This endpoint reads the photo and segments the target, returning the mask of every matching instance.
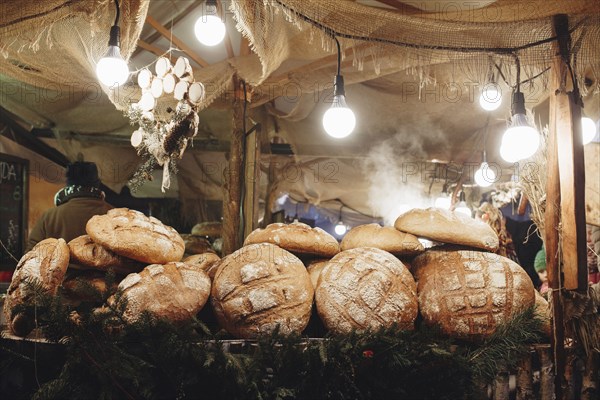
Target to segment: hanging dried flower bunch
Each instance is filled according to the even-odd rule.
[[[137,171],[129,182],[132,190],[136,190],[147,180],[151,179],[152,172],[157,165],[164,167],[161,188],[163,192],[170,187],[170,173],[176,173],[176,160],[181,159],[189,141],[197,134],[199,122],[197,108],[204,97],[205,91],[202,83],[193,81],[193,72],[188,59],[180,56],[173,67],[167,57],[161,57],[156,61],[155,68],[156,75],[146,68],[142,69],[137,75],[137,82],[142,91],[142,95],[137,103],[131,104],[126,114],[132,124],[140,127],[132,133],[131,144],[136,148],[139,155],[147,160]],[[155,110],[157,103],[157,99],[164,95],[172,95],[178,102],[175,110],[167,108],[169,119],[159,118]]]

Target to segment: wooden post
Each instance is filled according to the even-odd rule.
[[[516,400],[532,400],[536,397],[534,396],[533,383],[532,358],[532,353],[528,353],[519,363],[517,368],[516,385]]]
[[[554,399],[553,381],[554,381],[552,372],[553,368],[553,364],[550,349],[546,346],[537,346],[536,349],[538,353],[540,361],[540,400],[550,400]]]
[[[243,164],[244,142],[245,137],[244,126],[244,97],[239,93],[240,81],[236,75],[233,79],[234,91],[232,132],[230,146],[228,167],[225,173],[223,203],[223,223],[222,236],[223,240],[222,257],[230,254],[241,247],[241,237],[240,220],[242,185],[242,179],[244,168]]]
[[[581,398],[583,400],[589,400],[598,399],[600,396],[600,392],[598,382],[598,371],[599,369],[600,357],[597,352],[593,351],[586,356],[585,366],[582,379]]]
[[[558,55],[555,59],[554,65],[555,69],[554,74],[556,78],[560,72],[559,86],[552,87],[559,90],[554,97],[555,134],[558,148],[558,162],[560,178],[561,203],[562,247],[562,260],[564,276],[564,287],[569,290],[577,289],[581,292],[587,292],[587,260],[586,237],[585,204],[585,171],[584,156],[580,122],[581,118],[581,108],[579,102],[579,93],[565,91],[564,85],[567,68],[565,61],[570,58],[570,38],[568,17],[562,14],[554,16],[553,21],[555,34],[558,38]]]
[[[508,371],[502,369],[498,373],[494,381],[493,398],[495,400],[509,400],[509,375]]]
[[[261,173],[260,166],[260,140],[262,133],[262,128],[259,123],[252,132],[246,136],[245,154],[246,154],[244,190],[245,191],[243,207],[244,230],[243,235],[245,239],[252,231],[258,227],[258,198]]]

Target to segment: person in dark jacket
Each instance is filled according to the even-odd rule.
[[[54,199],[55,207],[44,212],[29,234],[26,251],[30,250],[39,242],[47,238],[62,238],[67,242],[79,236],[86,234],[85,227],[87,222],[92,216],[104,214],[113,207],[104,201],[105,195],[100,188],[101,184],[96,164],[91,162],[75,162],[68,165],[66,171],[66,186],[57,192]]]

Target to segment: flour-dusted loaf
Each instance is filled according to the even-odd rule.
[[[424,248],[415,235],[399,231],[393,227],[381,227],[379,224],[373,223],[364,225],[356,226],[346,233],[341,243],[341,249],[342,251],[354,248],[365,247],[372,247],[380,249],[399,256],[404,255],[409,256],[419,254],[424,251]]]
[[[427,209],[413,209],[399,216],[396,220],[394,225],[397,230],[410,233],[416,236],[423,237],[440,242],[467,246],[490,251],[497,251],[499,244],[499,240],[497,235],[493,229],[487,224],[483,222],[462,214],[439,208],[429,208]]]
[[[535,313],[542,321],[542,330],[547,337],[550,338],[552,329],[551,324],[551,312],[548,301],[536,290],[535,293]]]
[[[222,233],[222,222],[213,221],[211,222],[204,222],[196,224],[191,230],[191,234],[197,236],[205,236],[213,238],[221,237]]]
[[[318,227],[312,228],[305,223],[295,222],[290,224],[276,223],[271,224],[262,229],[257,229],[250,233],[245,240],[244,245],[263,243],[269,243],[274,244],[286,250],[296,254],[307,255],[313,255],[330,258],[339,253],[340,249],[338,242],[333,236]]]
[[[390,253],[374,248],[363,247],[343,251],[330,260],[322,270],[315,295],[317,311],[327,329],[335,333],[346,333],[356,330],[378,329],[395,325],[401,329],[413,329],[418,312],[418,307],[415,281],[402,262]]]
[[[183,240],[174,228],[165,225],[155,217],[148,217],[138,211],[124,208],[108,210],[107,214],[94,216],[86,223],[86,231],[93,241],[124,257],[147,263],[161,264],[181,260],[185,247]]]
[[[105,273],[88,270],[86,271],[80,271],[75,275],[65,277],[62,285],[64,298],[73,305],[77,305],[82,302],[102,304],[106,298],[117,290],[117,282],[108,282]]]
[[[118,289],[121,293],[121,300],[125,306],[123,317],[128,322],[134,322],[146,311],[155,317],[168,320],[175,323],[190,320],[200,311],[207,301],[210,294],[211,284],[210,279],[205,272],[193,266],[179,262],[171,262],[163,265],[159,264],[151,264],[139,273],[130,274],[119,284]],[[116,298],[110,298],[110,302],[114,302]]]
[[[185,253],[191,255],[202,254],[208,252],[214,252],[211,245],[209,241],[204,237],[188,234],[181,234],[185,247]]]
[[[310,262],[307,268],[313,287],[316,291],[317,283],[318,285],[318,280],[323,269],[329,260],[327,259],[318,259]]]
[[[213,280],[220,260],[221,260],[219,256],[214,253],[210,252],[205,252],[207,253],[193,255],[186,258],[182,262],[200,269],[207,273],[211,280]]]
[[[300,260],[289,252],[277,246],[267,243],[247,245],[222,259],[214,278],[211,298],[216,317],[220,325],[233,335],[240,338],[252,338],[271,333],[278,328],[281,334],[301,333],[307,325],[310,317],[314,292],[308,273]]]
[[[23,256],[18,263],[6,296],[4,304],[4,314],[10,329],[16,336],[26,336],[34,327],[34,314],[18,310],[20,306],[35,306],[35,287],[39,287],[45,294],[55,295],[64,278],[69,262],[69,249],[65,240],[50,238],[41,241],[30,251]]]
[[[142,270],[144,265],[140,262],[123,257],[94,242],[89,235],[82,235],[70,241],[68,244],[70,252],[70,259],[71,267],[78,269],[89,269],[103,271],[111,269],[118,273],[127,274],[133,272],[137,272]]]
[[[417,284],[420,311],[425,322],[438,327],[448,335],[466,339],[480,339],[493,333],[498,325],[508,321],[516,314],[533,305],[535,300],[535,291],[531,280],[522,267],[507,258],[491,253],[465,250],[453,251],[431,250],[414,258],[412,267]]]

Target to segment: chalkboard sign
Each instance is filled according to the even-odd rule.
[[[10,269],[18,264],[13,257],[18,259],[22,256],[25,245],[25,234],[27,226],[28,192],[28,173],[29,161],[24,159],[5,154],[0,153],[0,265],[0,269]]]

